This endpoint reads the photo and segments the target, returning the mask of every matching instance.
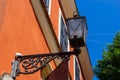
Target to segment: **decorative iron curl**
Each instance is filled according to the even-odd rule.
[[[51,61],[57,57],[58,56],[50,56],[44,57],[46,56],[40,57],[32,57],[30,56],[29,58],[25,58],[25,60],[23,56],[23,60],[22,58],[20,62],[19,61],[19,66],[23,66],[21,67],[25,70],[21,70],[17,73],[20,74],[31,74],[35,72],[36,72],[41,69],[45,66],[47,65],[45,64],[47,64]]]
[[[12,72],[13,76],[13,77],[18,76],[20,75],[18,74],[31,74],[36,72],[41,69],[45,66],[50,62],[56,58],[61,58],[63,62],[64,61],[69,60],[70,56],[72,55],[76,55],[79,53],[77,52],[79,51],[75,50],[71,52],[61,52],[49,54],[50,53],[46,54],[39,54],[31,55],[17,56],[15,57],[15,61],[13,63],[14,65],[11,65],[14,67]],[[15,64],[17,66],[14,66]]]

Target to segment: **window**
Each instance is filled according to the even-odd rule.
[[[43,0],[46,7],[46,9],[48,12],[48,14],[50,14],[51,2],[51,0]]]
[[[75,59],[75,80],[80,80],[80,68],[76,57]]]
[[[63,52],[64,51],[68,51],[68,39],[66,26],[64,22],[64,20],[61,14],[60,17],[60,46]]]

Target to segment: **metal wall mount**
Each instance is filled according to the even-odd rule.
[[[21,74],[31,74],[35,72],[36,72],[41,69],[45,66],[50,62],[56,58],[60,58],[64,61],[69,60],[70,56],[73,55],[78,55],[80,53],[80,49],[74,49],[74,51],[68,52],[59,52],[55,53],[41,54],[27,55],[21,56],[23,55],[16,56],[14,61],[12,61],[12,70],[11,75],[15,80],[15,77],[20,75]]]

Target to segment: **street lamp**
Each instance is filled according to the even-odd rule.
[[[86,37],[87,29],[86,18],[84,17],[75,16],[77,17],[67,19],[66,21],[68,30],[68,33],[70,45],[72,48],[78,48],[84,46],[85,46],[85,42],[84,42]]]
[[[48,64],[48,63],[56,58],[61,58],[63,62],[64,61],[69,60],[70,56],[73,55],[78,55],[80,52],[80,47],[85,46],[85,35],[87,31],[87,28],[86,21],[85,17],[75,16],[77,17],[66,19],[66,23],[68,30],[68,34],[70,45],[71,48],[75,48],[74,49],[73,51],[66,52],[62,52],[50,53],[42,54],[26,55],[22,55],[18,54],[15,56],[15,60],[12,63],[12,71],[11,75],[15,80],[15,77],[19,75],[20,74],[31,74],[35,72],[36,72],[41,69]],[[21,68],[23,69],[20,69]]]

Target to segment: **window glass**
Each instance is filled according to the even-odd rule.
[[[75,80],[80,80],[80,70],[79,65],[76,57],[75,60]]]
[[[46,7],[46,9],[50,15],[50,6],[51,0],[43,0]]]
[[[62,15],[60,18],[60,44],[62,51],[68,51],[68,40],[67,31]]]

